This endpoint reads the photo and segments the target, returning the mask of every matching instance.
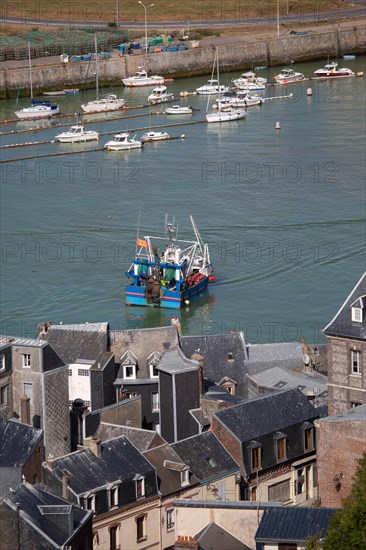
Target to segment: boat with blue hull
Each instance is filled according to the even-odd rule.
[[[209,282],[215,280],[209,254],[208,245],[203,242],[192,216],[190,218],[196,241],[178,240],[178,228],[175,224],[175,219],[170,224],[166,215],[165,222],[165,237],[146,236],[136,238],[136,255],[129,269],[126,274],[129,280],[125,293],[126,304],[133,305],[180,309],[206,290]]]

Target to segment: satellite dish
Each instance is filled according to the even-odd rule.
[[[305,353],[302,358],[305,365],[308,365],[310,363],[310,359],[308,354]]]

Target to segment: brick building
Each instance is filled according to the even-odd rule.
[[[329,414],[331,415],[337,412],[346,411],[353,407],[366,403],[366,273],[364,273],[335,316],[324,329],[328,344],[328,384]]]
[[[317,445],[317,461],[319,496],[322,506],[333,507],[341,507],[342,499],[346,497],[350,492],[352,484],[352,478],[357,468],[357,460],[366,450],[366,405],[362,405],[345,412],[336,414],[316,421]]]

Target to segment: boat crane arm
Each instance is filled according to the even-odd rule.
[[[200,251],[202,255],[204,251],[204,244],[197,227],[193,218],[191,214],[190,217],[190,218],[193,230],[200,247]]]

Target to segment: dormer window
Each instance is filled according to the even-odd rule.
[[[253,440],[249,445],[250,456],[251,462],[251,467],[252,471],[256,471],[260,469],[261,469],[261,458],[262,460],[261,446],[258,442]]]
[[[137,500],[145,497],[145,478],[142,476],[137,474],[134,479],[135,483],[136,493],[136,498]]]
[[[160,361],[161,357],[160,353],[158,352],[153,352],[148,358],[147,360],[149,368],[150,374],[150,378],[158,378],[159,373],[158,372],[157,367]]]
[[[285,434],[281,433],[282,432],[277,432],[274,437],[274,438],[276,442],[276,454],[277,462],[280,462],[286,460],[287,456],[286,451],[286,444],[287,440]]]
[[[234,360],[234,356],[233,352],[227,352],[227,360],[231,361]]]
[[[128,351],[122,356],[121,361],[121,365],[123,369],[123,378],[128,379],[136,379],[137,365],[137,359],[135,355],[130,351]]]
[[[363,321],[363,312],[361,308],[359,307],[352,307],[352,320],[353,322],[362,323]]]
[[[87,510],[91,511],[95,511],[95,495],[93,494],[87,493],[89,494],[84,495],[84,509]]]
[[[111,485],[109,488],[109,500],[110,508],[112,508],[118,506],[118,487],[114,485]]]
[[[181,471],[181,485],[182,487],[188,485],[189,485],[189,469],[186,469]]]

